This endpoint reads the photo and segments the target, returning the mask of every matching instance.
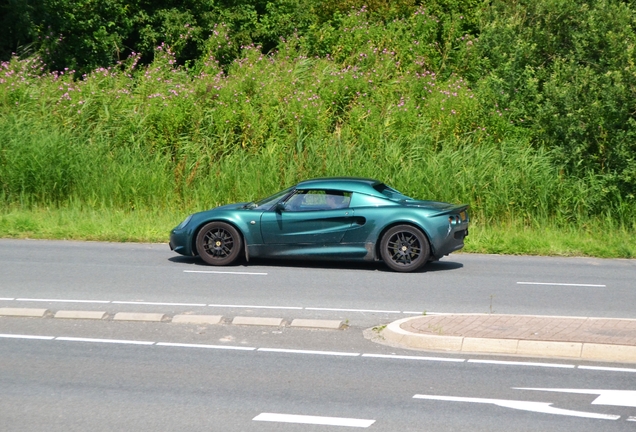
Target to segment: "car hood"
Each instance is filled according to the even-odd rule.
[[[236,203],[228,204],[217,207],[212,208],[201,212],[201,213],[218,212],[216,211],[232,210],[243,209],[246,204],[249,204],[249,202],[239,202],[241,203]]]

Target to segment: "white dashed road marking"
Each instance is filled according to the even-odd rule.
[[[545,367],[601,371],[602,372],[636,373],[636,369],[624,368],[579,366],[568,364],[517,362],[488,361],[484,360],[456,358],[450,357],[431,357],[400,355],[388,355],[384,354],[324,351],[273,348],[261,347],[263,348],[238,346],[177,343],[146,341],[71,337],[61,337],[38,335],[6,334],[0,334],[0,339],[13,339],[59,341],[94,343],[115,344],[185,348],[196,348],[212,350],[234,350],[258,352],[281,353],[304,355],[319,355],[378,359],[379,360],[415,360],[419,361],[469,363],[486,363],[498,365],[506,365],[528,367]]]
[[[268,275],[268,273],[254,272],[244,272],[222,271],[206,271],[188,270],[184,270],[184,273],[192,273],[213,274],[222,274],[243,275]]]
[[[252,419],[255,421],[261,421],[287,423],[308,424],[320,425],[358,427],[366,428],[372,425],[376,420],[359,419],[351,418],[330,417],[299,415],[272,413],[262,413]]]
[[[13,334],[0,334],[0,338],[21,339],[25,339],[46,340],[52,340],[56,337],[48,336],[26,335]]]
[[[105,339],[88,338],[66,337],[56,337],[55,340],[60,341],[80,342],[99,343],[123,344],[138,345],[154,345],[156,342],[146,341],[125,340]]]
[[[584,284],[564,283],[542,282],[517,282],[517,284],[522,285],[537,285],[560,286],[583,287],[606,287],[606,285],[602,284]]]
[[[174,303],[154,302],[132,301],[112,301],[111,304],[117,304],[140,305],[148,305],[171,306],[179,306],[200,307],[205,307],[207,304],[195,303]]]
[[[454,358],[434,357],[412,356],[395,355],[375,354],[362,354],[362,357],[378,358],[391,359],[410,360],[431,361],[454,362],[464,362],[464,359]]]
[[[285,353],[298,354],[322,355],[337,356],[356,357],[361,355],[358,353],[335,352],[331,351],[323,351],[301,350],[288,349],[268,348],[259,348],[258,351],[263,352]]]
[[[111,303],[110,301],[90,300],[63,299],[41,299],[21,298],[16,298],[15,301],[39,302],[50,302],[73,303],[93,303],[104,304]]]
[[[248,305],[228,304],[183,303],[181,302],[162,302],[140,301],[104,300],[59,299],[18,298],[0,298],[0,301],[48,302],[55,303],[81,303],[135,305],[170,306],[193,307],[233,308],[250,309],[293,310],[322,311],[348,312],[367,313],[398,314],[418,315],[422,314],[422,311],[416,312],[412,311],[384,310],[346,308],[313,307],[291,306]],[[443,315],[443,313],[427,312],[428,315]]]

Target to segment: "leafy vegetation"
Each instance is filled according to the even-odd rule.
[[[581,254],[630,257],[636,252],[626,241],[636,229],[636,210],[634,14],[631,4],[615,1],[551,0],[504,2],[437,0],[423,6],[412,0],[385,2],[290,0],[275,2],[141,1],[72,2],[64,0],[45,0],[11,8],[10,30],[0,42],[0,132],[0,234],[12,236],[42,236],[120,240],[161,240],[185,213],[232,201],[257,199],[305,177],[351,175],[379,178],[410,195],[471,204],[474,227],[466,250],[507,253]]]

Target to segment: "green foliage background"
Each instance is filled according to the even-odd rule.
[[[476,1],[284,0],[280,1],[0,0],[0,19],[6,31],[0,37],[0,199],[7,215],[14,211],[54,208],[91,212],[161,212],[177,215],[235,200],[255,199],[308,176],[355,175],[379,178],[410,195],[471,204],[477,226],[507,225],[515,230],[548,227],[581,233],[618,231],[632,235],[636,227],[636,120],[635,11],[632,2],[565,0]],[[634,249],[627,248],[613,255],[630,257]],[[476,241],[496,244],[486,233]]]

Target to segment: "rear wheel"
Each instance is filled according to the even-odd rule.
[[[236,261],[242,248],[242,238],[238,231],[232,226],[223,222],[212,222],[205,225],[199,232],[197,236],[196,243],[197,250],[201,258],[208,264],[221,266],[230,264]]]
[[[395,271],[402,272],[409,272],[417,270],[426,264],[430,255],[430,245],[425,235],[418,229],[409,225],[398,225],[388,230],[381,239],[380,248],[380,252],[383,260],[389,268]]]

